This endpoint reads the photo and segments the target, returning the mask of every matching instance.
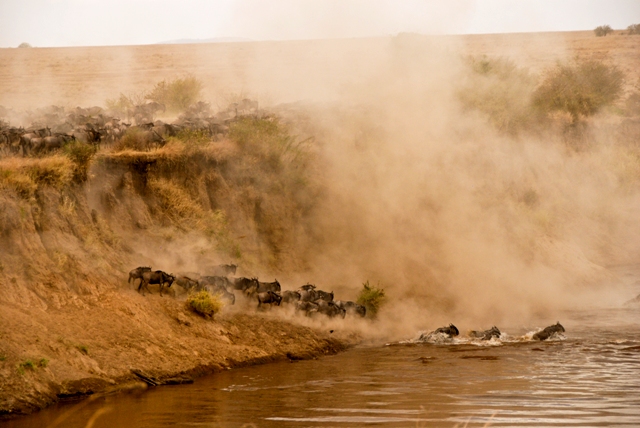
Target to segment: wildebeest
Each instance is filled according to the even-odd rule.
[[[316,287],[315,285],[308,283],[304,285],[303,285],[298,289],[303,290],[305,290],[306,291],[315,289]]]
[[[223,264],[212,267],[211,269],[212,275],[219,276],[224,276],[235,275],[237,269],[237,265],[233,264]]]
[[[189,276],[183,275],[177,275],[175,281],[174,280],[175,283],[183,288],[188,291],[194,289],[198,290],[199,286],[198,280]]]
[[[473,338],[478,338],[482,340],[490,340],[494,337],[499,338],[501,334],[500,330],[495,326],[492,326],[491,329],[483,331],[475,331],[473,330],[469,332],[469,336]]]
[[[422,333],[418,339],[418,341],[426,341],[428,342],[441,340],[443,336],[449,339],[460,334],[458,330],[453,324],[448,325],[450,326],[441,327],[432,332],[426,333]]]
[[[268,291],[257,293],[258,305],[258,309],[264,304],[272,304],[274,303],[279,306],[282,300],[282,297],[274,291],[268,290]]]
[[[275,282],[271,282],[269,283],[265,282],[261,282],[257,283],[259,284],[257,291],[259,293],[268,292],[266,291],[278,292],[278,294],[281,290],[281,287],[279,282],[275,278]]]
[[[287,290],[282,293],[282,301],[285,303],[297,302],[300,301],[300,297],[301,297],[300,293],[296,291]]]
[[[142,279],[138,288],[139,293],[144,287],[150,292],[151,292],[148,287],[149,284],[159,284],[160,295],[162,298],[162,291],[165,283],[168,283],[168,287],[170,287],[175,279],[175,277],[160,270],[155,271],[144,271],[142,274]],[[142,291],[143,296],[145,291]]]
[[[305,301],[312,302],[318,300],[323,300],[331,303],[334,299],[334,292],[327,292],[316,288],[316,286],[311,284],[306,284],[298,288],[298,292],[300,293],[300,300]]]
[[[295,308],[296,312],[303,312],[308,316],[312,314],[313,313],[318,311],[318,306],[316,303],[307,301],[300,301],[296,303]]]
[[[344,318],[346,314],[346,310],[337,306],[333,301],[327,301],[320,299],[315,302],[317,306],[317,312],[326,315],[330,317],[340,316]]]
[[[434,333],[442,333],[447,335],[451,337],[460,335],[459,334],[459,330],[452,324],[448,325],[450,326],[441,327],[435,330]]]
[[[149,272],[151,271],[151,267],[145,266],[141,266],[134,269],[129,272],[129,276],[128,283],[135,283],[136,278],[141,280],[142,283],[143,273],[145,272]]]
[[[315,300],[322,300],[328,302],[333,302],[334,296],[333,290],[332,292],[326,292],[322,290],[316,290],[318,289],[314,290],[316,298]]]
[[[343,301],[339,300],[334,302],[337,306],[343,309],[350,314],[356,314],[362,317],[366,317],[366,307],[351,301]]]
[[[221,299],[231,303],[232,305],[235,304],[235,295],[231,292],[224,286],[216,284],[212,284],[204,286],[211,294],[215,294],[219,295]]]
[[[532,337],[533,340],[537,340],[542,341],[546,340],[558,333],[566,332],[564,328],[558,321],[555,325],[548,326],[542,330],[535,333]]]
[[[227,289],[229,288],[233,288],[233,285],[229,279],[225,276],[204,276],[198,281],[204,285],[210,285]]]
[[[242,291],[247,294],[252,294],[258,289],[259,285],[259,281],[255,278],[249,278],[242,277],[238,278],[234,278],[232,282],[234,290]]]

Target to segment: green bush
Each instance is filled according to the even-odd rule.
[[[89,350],[87,346],[83,345],[76,345],[76,349],[77,349],[82,353],[86,355],[90,354],[89,353]]]
[[[627,27],[627,30],[630,32],[627,34],[634,35],[640,35],[640,24],[632,24]]]
[[[41,358],[38,362],[38,367],[45,368],[48,366],[49,360],[46,358]]]
[[[380,308],[386,300],[384,289],[370,285],[368,280],[367,282],[363,283],[363,288],[360,292],[357,298],[357,303],[366,307],[367,316],[372,317],[372,318],[376,316]]]
[[[36,366],[36,365],[32,360],[28,359],[19,364],[18,367],[18,372],[23,375],[24,375],[26,370],[35,370]]]
[[[180,78],[176,78],[170,81],[164,80],[156,84],[154,88],[149,93],[146,98],[164,105],[169,112],[175,113],[184,111],[190,106],[200,100],[201,94],[203,87],[202,83],[196,78],[191,76]]]
[[[587,117],[596,113],[602,108],[612,104],[620,97],[623,87],[623,73],[615,66],[592,60],[565,64],[559,64],[547,72],[541,84],[535,91],[533,97],[534,105],[541,111],[547,113],[557,111],[565,112],[571,115],[573,123],[577,123],[580,117]]]
[[[189,295],[186,301],[187,308],[203,316],[213,317],[215,313],[217,313],[221,311],[224,305],[219,295],[212,295],[205,290]]]
[[[613,32],[613,30],[609,25],[605,25],[603,26],[599,26],[594,29],[594,32],[597,37],[602,37]]]

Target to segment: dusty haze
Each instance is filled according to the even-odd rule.
[[[564,309],[599,304],[618,304],[624,300],[604,266],[637,261],[639,230],[634,217],[640,207],[637,181],[638,159],[622,162],[613,137],[601,129],[619,118],[599,117],[589,123],[590,151],[569,151],[557,130],[512,136],[496,131],[483,116],[463,110],[457,94],[470,73],[463,59],[468,55],[506,56],[535,75],[558,61],[580,56],[616,62],[627,75],[628,88],[636,81],[640,55],[636,38],[612,36],[597,39],[588,33],[439,37],[401,35],[391,38],[299,42],[12,50],[0,50],[0,105],[20,109],[54,104],[70,106],[104,105],[105,99],[150,88],[150,82],[192,73],[204,82],[206,100],[221,108],[237,97],[257,98],[263,107],[282,113],[301,136],[314,135],[319,160],[313,173],[321,192],[294,256],[304,259],[299,271],[259,272],[267,277],[277,274],[284,288],[295,288],[307,281],[352,299],[366,279],[385,288],[389,302],[381,314],[386,336],[400,337],[447,322],[481,328],[494,324],[521,325],[528,319],[556,321]]]

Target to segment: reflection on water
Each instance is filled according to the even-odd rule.
[[[561,322],[566,327],[565,339],[540,342],[513,340],[528,333],[524,329],[491,344],[458,340],[450,344],[399,344],[374,348],[359,348],[319,360],[281,363],[229,371],[198,380],[192,385],[165,386],[142,393],[97,398],[74,405],[61,405],[28,417],[0,424],[9,427],[47,427],[58,418],[60,427],[85,427],[90,420],[94,427],[165,427],[174,426],[197,427],[332,427],[374,425],[391,427],[574,426],[640,426],[640,308],[591,311],[578,311],[565,315]]]

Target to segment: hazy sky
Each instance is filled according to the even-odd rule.
[[[404,32],[461,34],[466,33],[520,32],[589,30],[606,23],[617,30],[640,21],[640,0],[157,0],[0,0],[0,47],[14,47],[23,42],[42,47],[52,46],[147,44],[179,39],[202,39],[222,37],[247,38],[255,40],[271,40],[388,35]]]

